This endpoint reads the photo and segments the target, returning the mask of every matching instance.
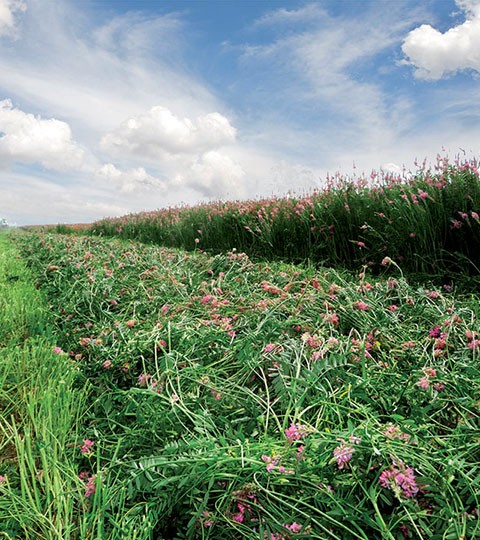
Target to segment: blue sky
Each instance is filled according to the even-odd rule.
[[[391,171],[414,168],[414,158],[434,162],[437,154],[480,156],[480,0],[316,0],[0,0],[0,215],[17,224],[87,222],[107,216],[215,199],[236,199],[303,191],[322,186],[327,174],[353,175],[382,168]]]

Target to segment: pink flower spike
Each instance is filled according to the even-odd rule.
[[[426,376],[421,378],[420,378],[417,383],[418,386],[423,389],[426,390],[429,388],[430,384],[429,378]]]
[[[82,454],[87,455],[91,454],[93,445],[95,444],[94,441],[93,441],[89,439],[84,439],[83,442],[81,449]]]
[[[349,446],[342,442],[338,447],[333,450],[333,454],[336,460],[339,469],[341,470],[348,467],[348,464],[352,458],[353,454],[355,450],[353,447]]]
[[[368,311],[370,308],[370,306],[366,303],[361,300],[360,300],[355,303],[354,302],[354,307],[359,310],[364,311]]]

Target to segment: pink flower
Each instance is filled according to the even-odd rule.
[[[468,346],[470,349],[475,351],[476,350],[480,347],[480,340],[478,339],[473,339],[469,344],[468,342]]]
[[[270,343],[264,347],[263,353],[269,353],[273,351],[274,351],[277,346],[276,344]]]
[[[388,306],[389,311],[393,313],[399,309],[397,305],[395,304],[393,304]]]
[[[441,327],[437,325],[433,329],[429,331],[429,336],[433,338],[437,338],[440,337],[441,331]]]
[[[85,488],[85,497],[87,498],[94,494],[96,491],[96,475],[94,475],[88,476],[88,473],[80,473],[79,477],[83,480],[86,481]]]
[[[56,345],[53,349],[54,354],[60,354],[64,353],[64,352],[61,347],[57,346]]]
[[[364,311],[371,309],[370,306],[361,300],[360,300],[355,303],[354,302],[354,307],[359,310]]]
[[[352,446],[348,446],[343,442],[333,450],[333,454],[337,463],[339,469],[348,468],[348,464],[352,458],[353,454],[355,450]]]
[[[133,328],[135,325],[135,320],[131,319],[133,320],[128,320],[126,323],[126,324],[129,328]]]
[[[107,361],[104,361],[102,365],[104,369],[111,369],[112,367],[112,362],[109,360],[105,360]]]
[[[285,528],[291,532],[296,533],[300,533],[303,527],[295,522],[293,522],[293,523],[289,525],[287,524],[284,525]]]
[[[299,440],[307,436],[309,431],[307,426],[292,423],[289,428],[285,429],[285,434],[289,443],[291,443],[296,440]]]
[[[7,480],[6,476],[0,475],[0,486],[5,484]]]
[[[420,378],[417,383],[418,386],[423,389],[426,390],[429,388],[430,384],[429,378],[426,376],[421,378]]]
[[[146,373],[142,373],[138,378],[137,381],[137,385],[140,387],[146,387],[152,377],[151,375]]]
[[[393,463],[390,468],[385,470],[380,474],[379,481],[382,487],[392,490],[399,498],[401,497],[405,498],[414,497],[418,492],[418,487],[416,483],[413,468],[407,467],[399,460],[398,463]]]
[[[82,454],[88,455],[92,453],[92,448],[95,443],[92,440],[88,439],[84,439],[83,442],[81,449]]]

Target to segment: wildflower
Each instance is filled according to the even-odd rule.
[[[307,436],[309,431],[307,426],[292,423],[289,428],[285,429],[285,434],[289,443],[291,443],[296,440],[299,440]]]
[[[148,383],[152,377],[151,375],[146,373],[142,373],[138,378],[137,381],[137,385],[140,387],[145,387],[149,384]]]
[[[270,343],[264,347],[263,353],[269,353],[275,350],[277,346],[276,344]]]
[[[437,325],[432,329],[429,332],[429,336],[433,338],[437,338],[440,337],[441,331],[441,327]]]
[[[289,525],[287,524],[284,525],[285,528],[291,532],[296,533],[300,533],[303,527],[295,522],[293,522],[293,523]]]
[[[81,449],[82,454],[87,455],[91,454],[92,452],[92,448],[95,443],[91,440],[89,439],[84,439],[83,442]]]
[[[126,324],[129,328],[133,328],[135,325],[135,320],[131,319],[126,322]]]
[[[56,345],[53,349],[54,354],[63,354],[64,352],[61,347],[57,346]]]
[[[392,304],[388,306],[389,311],[393,313],[397,311],[399,309],[398,305],[394,304]]]
[[[452,220],[452,224],[451,228],[454,229],[459,229],[462,227],[463,223],[457,220]]]
[[[0,475],[0,486],[5,484],[7,480],[6,476]]]
[[[381,265],[385,266],[390,264],[392,263],[392,259],[390,257],[386,257],[381,261]]]
[[[478,223],[480,223],[480,217],[478,213],[473,211],[471,211],[471,217]]]
[[[325,313],[327,314],[323,314],[322,317],[324,321],[330,323],[334,326],[338,326],[339,320],[339,318],[337,314],[335,313]]]
[[[425,377],[420,378],[417,383],[419,387],[425,390],[427,390],[429,387],[430,383],[429,378],[425,376]]]
[[[354,302],[354,307],[359,310],[364,311],[371,309],[371,307],[367,304],[361,300],[360,300],[355,303]]]
[[[470,349],[475,351],[476,350],[480,347],[480,340],[478,339],[473,339],[469,344],[468,342],[468,346]]]
[[[345,468],[348,468],[348,464],[352,458],[353,454],[355,450],[352,446],[347,446],[344,442],[340,442],[342,443],[333,450],[333,454],[336,461],[339,469],[341,470]]]
[[[107,359],[108,360],[104,361],[102,365],[104,369],[111,369],[113,365],[111,361]]]
[[[83,472],[78,475],[81,480],[85,482],[85,497],[87,498],[94,494],[96,491],[96,475],[90,475],[86,472]]]
[[[389,469],[385,469],[380,475],[379,480],[381,486],[388,489],[392,490],[398,498],[405,498],[414,497],[418,492],[418,487],[416,483],[414,472],[411,467],[406,467],[400,459],[398,462],[393,462]]]

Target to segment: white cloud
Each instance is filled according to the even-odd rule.
[[[151,175],[142,167],[133,168],[123,171],[119,169],[114,165],[110,163],[109,164],[105,164],[96,171],[97,178],[104,180],[120,188],[121,191],[125,193],[131,193],[140,189],[155,189],[161,191],[165,190],[165,183],[159,179]]]
[[[16,25],[16,16],[19,12],[23,12],[27,9],[25,3],[21,0],[0,0],[0,37],[3,35],[15,35]]]
[[[116,130],[104,136],[101,142],[101,147],[106,151],[115,154],[125,155],[125,151],[132,156],[142,156],[161,160],[171,156],[189,154],[193,154],[215,148],[235,141],[236,130],[223,115],[215,112],[200,116],[193,120],[186,118],[180,118],[164,107],[154,106],[145,114],[131,118],[122,123]]]
[[[174,181],[175,184],[192,188],[198,191],[203,195],[211,198],[234,197],[246,197],[244,182],[245,173],[240,164],[228,156],[216,151],[209,151],[201,156],[194,162],[186,173],[177,175]]]
[[[38,163],[50,169],[57,170],[75,169],[81,167],[84,159],[84,151],[72,140],[70,127],[67,123],[54,119],[43,119],[13,107],[11,100],[7,99],[0,102],[0,157],[6,160],[29,164]]]
[[[470,69],[480,72],[480,0],[456,0],[457,6],[465,12],[467,19],[464,23],[454,27],[443,33],[427,24],[422,25],[409,33],[403,43],[402,49],[407,59],[406,63],[413,65],[416,69],[415,74],[418,78],[437,80],[450,74],[463,70]]]

